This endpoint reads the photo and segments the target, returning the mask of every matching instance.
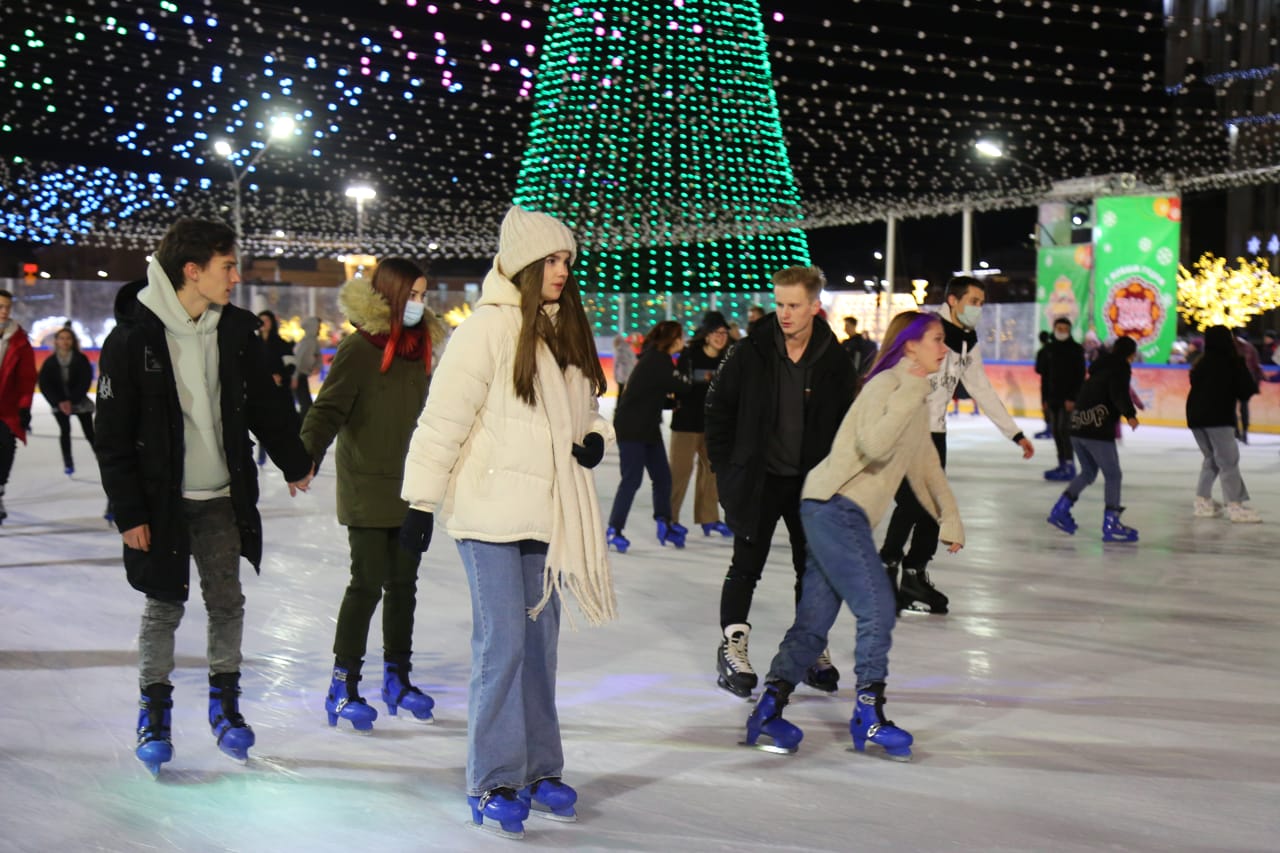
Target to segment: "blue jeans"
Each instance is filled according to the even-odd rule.
[[[887,681],[889,652],[896,615],[896,602],[893,588],[875,544],[868,518],[859,506],[839,494],[826,501],[802,500],[800,513],[807,541],[807,563],[794,625],[787,631],[765,681],[782,680],[794,685],[803,681],[806,672],[827,645],[829,632],[838,615],[843,600],[857,619],[855,657],[856,687]]]
[[[467,795],[476,797],[498,787],[522,788],[544,778],[562,776],[563,756],[555,696],[560,607],[559,597],[555,595],[534,622],[526,612],[542,598],[547,544],[531,540],[508,543],[461,540],[457,543],[466,571],[471,594],[473,623],[468,725]]]
[[[672,479],[666,452],[662,442],[644,442],[618,441],[622,477],[617,490],[608,522],[609,526],[620,532],[624,529],[634,497],[643,480],[643,474],[647,470],[652,481],[654,518],[671,519]]]
[[[1073,500],[1078,498],[1082,491],[1096,479],[1099,469],[1103,473],[1105,484],[1104,490],[1105,506],[1109,509],[1120,509],[1122,474],[1119,463],[1116,441],[1085,438],[1073,436],[1071,441],[1080,465],[1079,473],[1068,485],[1066,492]]]

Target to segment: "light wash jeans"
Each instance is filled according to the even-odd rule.
[[[530,540],[508,543],[461,540],[457,543],[466,571],[471,594],[473,623],[468,725],[467,795],[476,797],[498,787],[522,788],[544,778],[561,776],[564,762],[555,696],[560,605],[556,595],[533,622],[526,612],[542,598],[547,544]]]
[[[239,577],[241,541],[231,499],[223,497],[205,501],[183,499],[182,506],[190,536],[190,550],[198,571],[201,590],[207,613],[207,652],[211,674],[235,673],[240,670],[245,601]],[[174,668],[175,635],[185,611],[184,604],[147,597],[140,625],[139,642],[140,665],[139,683],[142,690],[152,684],[170,684],[170,676]]]
[[[1239,450],[1233,427],[1220,425],[1220,427],[1192,428],[1193,435],[1204,457],[1196,493],[1200,497],[1211,499],[1214,481],[1220,478],[1226,503],[1242,503],[1250,499],[1239,470]]]
[[[843,600],[856,618],[855,676],[857,688],[888,680],[888,653],[896,617],[896,603],[893,588],[875,544],[868,518],[859,506],[839,494],[827,501],[803,500],[799,509],[807,541],[807,563],[794,624],[787,632],[765,680],[783,680],[795,686],[803,680],[807,669],[828,645],[828,633],[835,622]]]
[[[1067,485],[1066,492],[1073,500],[1079,497],[1084,488],[1093,483],[1101,469],[1104,477],[1104,488],[1105,506],[1109,509],[1120,509],[1122,474],[1119,463],[1118,450],[1115,441],[1085,438],[1073,435],[1071,441],[1080,466],[1079,474]]]

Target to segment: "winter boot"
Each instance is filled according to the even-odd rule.
[[[137,742],[135,754],[153,776],[157,776],[162,765],[172,760],[174,753],[171,738],[172,685],[158,683],[147,686],[141,694],[137,727]]]
[[[248,757],[248,751],[255,743],[255,736],[238,709],[239,686],[240,672],[210,674],[208,719],[219,749],[234,760],[244,763]]]
[[[524,837],[523,822],[528,817],[529,808],[519,797],[514,789],[509,787],[501,787],[489,791],[478,797],[469,796],[468,800],[472,814],[472,822],[475,827],[485,829],[507,838],[520,839]],[[485,824],[486,818],[490,824]]]
[[[1078,528],[1078,524],[1070,513],[1075,501],[1068,493],[1064,492],[1055,503],[1047,519],[1048,523],[1069,534],[1074,534]]]
[[[834,693],[838,688],[839,671],[832,663],[829,649],[824,649],[815,663],[806,670],[805,684],[826,693]]]
[[[935,614],[944,614],[948,612],[949,599],[932,585],[927,572],[924,568],[915,569],[904,566],[897,601],[898,609],[902,611]]]
[[[1262,520],[1261,516],[1253,509],[1245,506],[1241,503],[1229,503],[1226,508],[1226,512],[1227,516],[1232,523],[1260,523]]]
[[[551,777],[539,780],[518,792],[518,796],[527,809],[551,820],[563,822],[575,822],[577,818],[574,806],[578,796],[576,791],[558,778]]]
[[[608,527],[606,533],[607,544],[616,548],[619,553],[625,553],[631,544],[629,540],[625,537],[620,529],[616,529],[612,527]]]
[[[1138,530],[1122,525],[1120,517],[1125,508],[1121,507],[1107,507],[1104,512],[1104,520],[1102,528],[1102,538],[1104,542],[1137,542],[1139,538]]]
[[[349,721],[357,732],[366,733],[371,732],[378,713],[359,695],[358,686],[362,662],[358,661],[348,665],[339,662],[335,663],[329,690],[325,703],[329,726],[336,727],[339,718]]]
[[[1210,498],[1196,496],[1193,511],[1194,516],[1200,518],[1213,518],[1221,516],[1223,507],[1218,503]]]
[[[715,521],[717,522],[701,525],[705,537],[709,537],[715,533],[719,533],[723,537],[728,538],[732,538],[734,534],[730,528],[722,521]]]
[[[864,752],[867,742],[883,747],[888,757],[898,761],[910,761],[913,737],[890,721],[885,719],[883,712],[885,682],[877,682],[858,688],[856,704],[850,723],[850,731],[856,752]]]
[[[783,718],[780,713],[788,703],[793,686],[784,681],[769,681],[747,721],[746,738],[742,745],[754,747],[763,751],[784,754],[794,754],[803,738],[803,731]],[[762,735],[770,741],[762,744],[758,742]]]
[[[409,674],[411,670],[410,655],[406,654],[386,655],[384,663],[384,676],[381,695],[391,717],[397,716],[397,710],[401,707],[410,713],[415,720],[427,723],[434,723],[432,710],[435,704],[432,698],[410,683]]]
[[[724,630],[724,637],[719,646],[717,656],[718,686],[742,698],[750,698],[752,692],[758,683],[758,679],[748,659],[748,641],[751,628],[746,622],[727,626]]]
[[[657,526],[657,537],[661,545],[671,544],[678,549],[684,548],[688,529],[675,522],[660,518],[656,520]]]

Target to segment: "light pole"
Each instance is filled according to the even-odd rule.
[[[242,253],[241,264],[244,269],[247,255],[245,235],[243,233],[243,218],[241,185],[244,178],[251,171],[266,152],[274,140],[286,138],[293,134],[296,122],[292,117],[281,116],[272,120],[267,138],[261,148],[256,151],[242,169],[237,170],[235,159],[236,152],[228,141],[219,138],[214,144],[215,152],[226,159],[232,178],[231,183],[234,191],[233,212],[233,225]]]
[[[345,192],[346,196],[355,200],[357,207],[357,251],[363,252],[364,204],[376,198],[376,192],[372,187],[362,184],[348,186]]]

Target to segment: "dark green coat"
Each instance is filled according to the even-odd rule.
[[[337,493],[338,522],[346,526],[387,528],[400,527],[409,505],[400,498],[407,447],[428,393],[428,377],[423,361],[394,358],[386,374],[379,372],[383,351],[359,333],[348,335],[340,344],[326,378],[305,419],[301,433],[302,442],[314,459],[320,459],[336,436],[338,441],[336,453]],[[375,335],[386,331],[389,308],[362,279],[344,285],[339,301],[353,324]]]

